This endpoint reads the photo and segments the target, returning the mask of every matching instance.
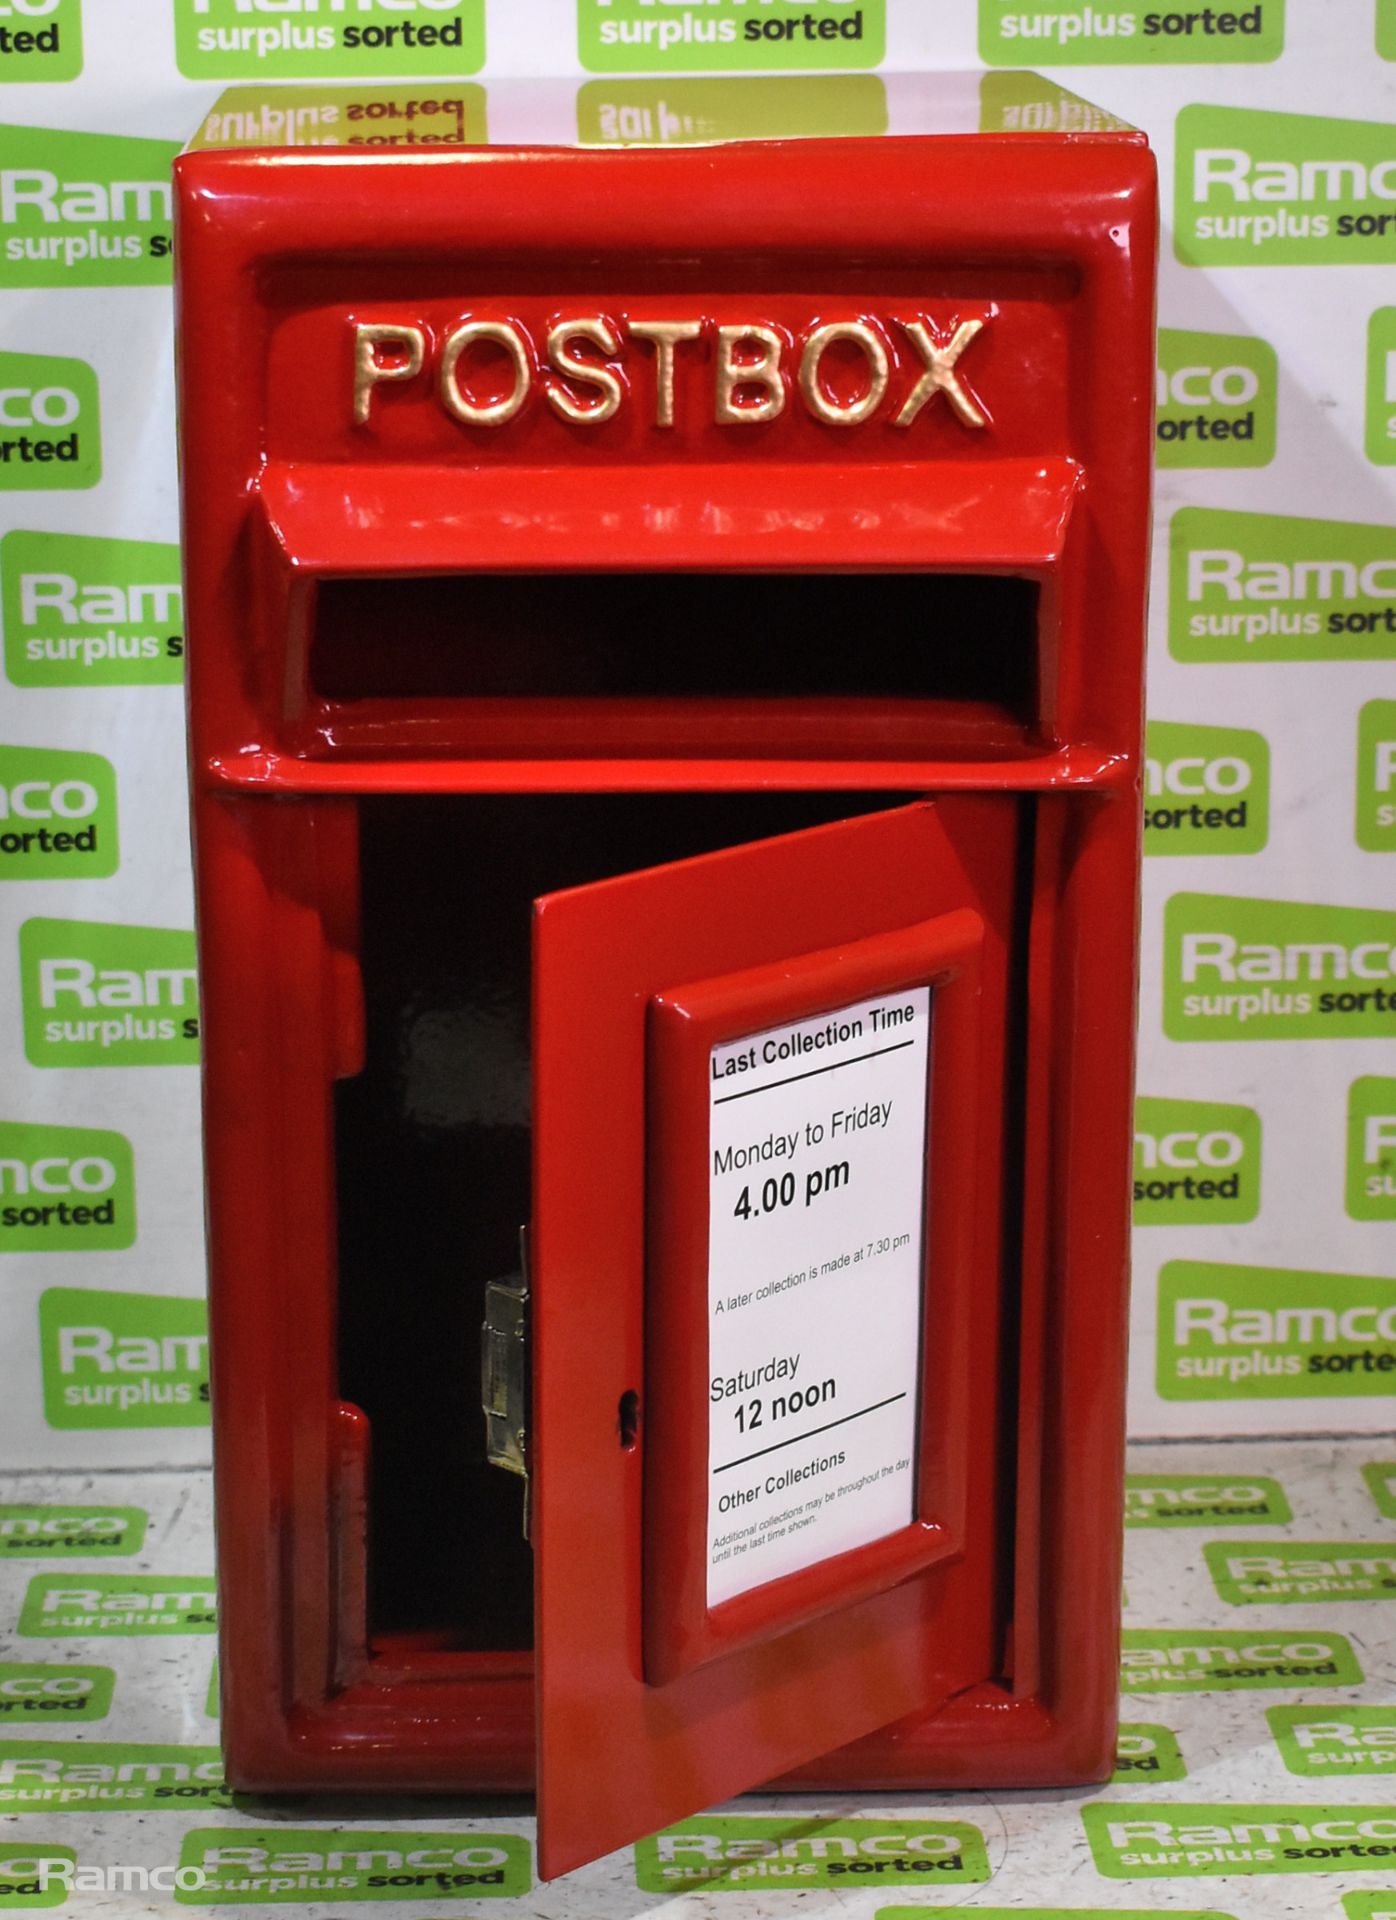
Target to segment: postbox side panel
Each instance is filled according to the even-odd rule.
[[[963,1417],[968,1476],[964,1553],[781,1633],[741,1645],[659,1686],[644,1677],[646,1307],[646,1032],[648,1003],[665,986],[794,959],[972,907],[982,921],[976,1138],[978,1165],[996,1169],[1002,1146],[1004,1049],[1021,809],[1006,796],[930,802],[604,883],[540,901],[535,930],[535,1104],[533,1261],[536,1319],[534,1441],[541,1871],[549,1878],[911,1712],[932,1710],[958,1689],[994,1678],[1003,1660],[1003,1574],[995,1499],[1003,1494],[999,1359],[1001,1194],[994,1179],[977,1186],[971,1209],[976,1284],[964,1340],[977,1356]],[[617,1410],[628,1393],[640,1396],[640,1444],[626,1447]],[[691,1409],[706,1434],[707,1405]]]

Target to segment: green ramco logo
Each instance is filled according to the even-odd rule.
[[[0,0],[0,84],[49,83],[72,80],[80,74],[83,62],[81,0]]]
[[[23,353],[0,352],[0,491],[42,491],[88,489],[99,483],[102,465],[97,376],[91,367],[79,359]]]
[[[173,0],[177,59],[180,72],[191,79],[367,78],[437,74],[452,77],[477,70],[484,61],[484,0]]]
[[[1144,849],[1146,856],[1248,854],[1262,850],[1268,839],[1269,791],[1269,747],[1263,735],[1251,730],[1152,721],[1147,730],[1145,777]]]
[[[20,927],[21,984],[27,1058],[37,1067],[195,1064],[198,1058],[199,1018],[193,932],[88,922],[30,919]]]
[[[1383,124],[1193,104],[1182,109],[1176,123],[1175,251],[1184,265],[1258,265],[1387,264],[1396,256],[1396,128]]]
[[[1136,1226],[1232,1223],[1254,1220],[1259,1210],[1261,1131],[1260,1116],[1250,1108],[1216,1103],[1138,1097],[1135,1107],[1133,1198]]]
[[[1173,1781],[1188,1777],[1177,1735],[1171,1729],[1154,1725],[1121,1723],[1117,1739],[1116,1766],[1112,1781],[1117,1784],[1132,1784],[1140,1780]]]
[[[0,746],[0,880],[101,878],[115,873],[119,862],[115,771],[110,762],[100,755],[51,749]]]
[[[0,1662],[0,1728],[35,1730],[47,1725],[94,1721],[107,1717],[114,1693],[115,1677],[113,1670],[99,1666],[14,1662]]]
[[[129,1140],[115,1131],[0,1121],[0,1253],[64,1253],[119,1250],[133,1245],[137,1231],[133,1153]]]
[[[81,1574],[40,1574],[30,1581],[20,1613],[19,1631],[22,1636],[46,1638],[210,1634],[216,1630],[216,1598],[213,1578],[175,1575]]]
[[[0,607],[3,611],[6,672],[16,685],[42,687],[180,683],[183,678],[184,637],[179,551],[174,545],[102,539],[87,536],[13,530],[0,539]]]
[[[1396,851],[1396,700],[1374,700],[1363,704],[1359,716],[1357,798],[1355,835],[1358,846],[1368,852]]]
[[[1156,461],[1161,468],[1250,468],[1269,464],[1275,453],[1278,380],[1277,355],[1267,342],[1253,338],[1163,328],[1159,331],[1156,385]]]
[[[1227,1630],[1124,1629],[1122,1641],[1121,1685],[1124,1693],[1166,1694],[1261,1689],[1291,1690],[1360,1685],[1365,1677],[1350,1642],[1340,1634],[1305,1628],[1292,1630],[1251,1629]]]
[[[1157,1388],[1164,1400],[1388,1396],[1396,1379],[1396,1281],[1362,1276],[1178,1260],[1167,1263],[1159,1274]]]
[[[1396,912],[1200,894],[1177,894],[1166,902],[1164,919],[1164,1030],[1169,1038],[1184,1041],[1386,1037],[1396,1005]]]
[[[77,1858],[72,1849],[35,1840],[0,1844],[0,1909],[21,1911],[47,1909],[62,1905],[66,1897],[65,1877],[75,1872]]]
[[[1006,0],[979,0],[979,50],[985,63],[1004,65],[1096,65],[1205,63],[1211,65],[1275,60],[1283,49],[1284,7],[1278,0],[1255,0],[1248,7],[1187,9],[1123,6],[1104,0],[1053,0],[1050,5],[1021,8]]]
[[[1386,527],[1186,507],[1174,515],[1170,529],[1169,584],[1169,647],[1174,658],[1188,663],[1396,658],[1396,533]]]
[[[207,1311],[203,1300],[76,1288],[53,1288],[41,1295],[39,1311],[45,1412],[49,1425],[59,1429],[130,1429],[208,1425],[210,1416]]]
[[[531,1862],[527,1841],[512,1835],[484,1832],[378,1832],[358,1829],[268,1830],[208,1828],[185,1834],[180,1861],[190,1884],[176,1895],[181,1902],[200,1908],[210,1905],[279,1902],[465,1900],[519,1897],[532,1887]]]
[[[108,286],[168,284],[171,278],[172,240],[172,191],[169,171],[178,146],[162,141],[0,125],[0,287]]]
[[[1396,1599],[1396,1543],[1271,1543],[1253,1546],[1215,1540],[1204,1545],[1204,1555],[1220,1598],[1232,1605],[1311,1604],[1317,1602],[1387,1600]]]
[[[1387,1518],[1396,1519],[1396,1461],[1364,1464],[1362,1471],[1364,1480],[1379,1513]]]
[[[710,1815],[680,1823],[637,1844],[635,1855],[637,1885],[647,1892],[789,1890],[822,1887],[854,1889],[876,1886],[934,1886],[988,1880],[989,1866],[983,1834],[969,1824],[919,1819],[800,1819]]]
[[[144,1543],[148,1520],[145,1510],[132,1507],[80,1507],[0,1505],[0,1559],[40,1559],[85,1558],[135,1554]]]
[[[226,90],[206,117],[191,147],[195,149],[259,146],[435,148],[488,143],[485,89],[476,83],[458,82],[447,85],[409,87],[251,86]]]
[[[1342,1904],[1345,1920],[1396,1920],[1396,1890],[1386,1893],[1347,1893],[1342,1896]]]
[[[1306,1872],[1391,1872],[1396,1856],[1396,1812],[1388,1806],[1360,1805],[1328,1806],[1135,1803],[1129,1807],[1097,1803],[1083,1808],[1083,1820],[1097,1869],[1108,1878],[1146,1878]]]
[[[1383,466],[1396,464],[1396,305],[1374,310],[1369,321],[1367,354],[1365,449],[1369,461]]]
[[[1263,1476],[1208,1477],[1195,1474],[1131,1474],[1126,1479],[1125,1526],[1154,1528],[1206,1526],[1214,1523],[1272,1525],[1288,1523],[1292,1516],[1288,1500],[1277,1480]]]
[[[0,1740],[0,1809],[10,1813],[117,1810],[189,1810],[201,1805],[223,1808],[232,1804],[223,1780],[223,1760],[216,1749],[194,1747]]]
[[[1303,1777],[1336,1778],[1396,1773],[1396,1707],[1360,1707],[1331,1704],[1324,1706],[1275,1707],[1266,1714],[1284,1764],[1290,1772]]]
[[[591,72],[722,71],[875,67],[885,52],[885,0],[706,0],[704,5],[675,8],[668,0],[578,0],[579,56],[583,67]]]
[[[1353,1082],[1349,1090],[1347,1127],[1346,1210],[1351,1218],[1362,1220],[1396,1219],[1396,1079],[1378,1076],[1364,1076]]]

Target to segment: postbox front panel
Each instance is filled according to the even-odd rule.
[[[767,1779],[883,1786],[1068,1782],[1107,1773],[1113,1737],[1140,679],[1150,393],[1151,171],[1136,142],[1118,138],[764,146],[679,155],[206,156],[182,163],[183,394],[226,1737],[239,1787],[539,1788],[545,1875]],[[485,1403],[475,1407],[479,1325],[491,1301]]]

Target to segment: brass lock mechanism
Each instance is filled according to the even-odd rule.
[[[530,1295],[528,1281],[527,1228],[520,1230],[521,1274],[487,1284],[481,1351],[481,1400],[486,1430],[486,1457],[491,1464],[521,1477],[525,1481],[523,1527],[525,1539],[529,1536],[528,1439],[530,1371]]]

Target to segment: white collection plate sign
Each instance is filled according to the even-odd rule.
[[[913,1521],[924,1269],[931,989],[924,986],[866,1000],[721,1044],[710,1055],[708,1332],[709,1340],[708,1606],[718,1605],[758,1586],[899,1531]]]

